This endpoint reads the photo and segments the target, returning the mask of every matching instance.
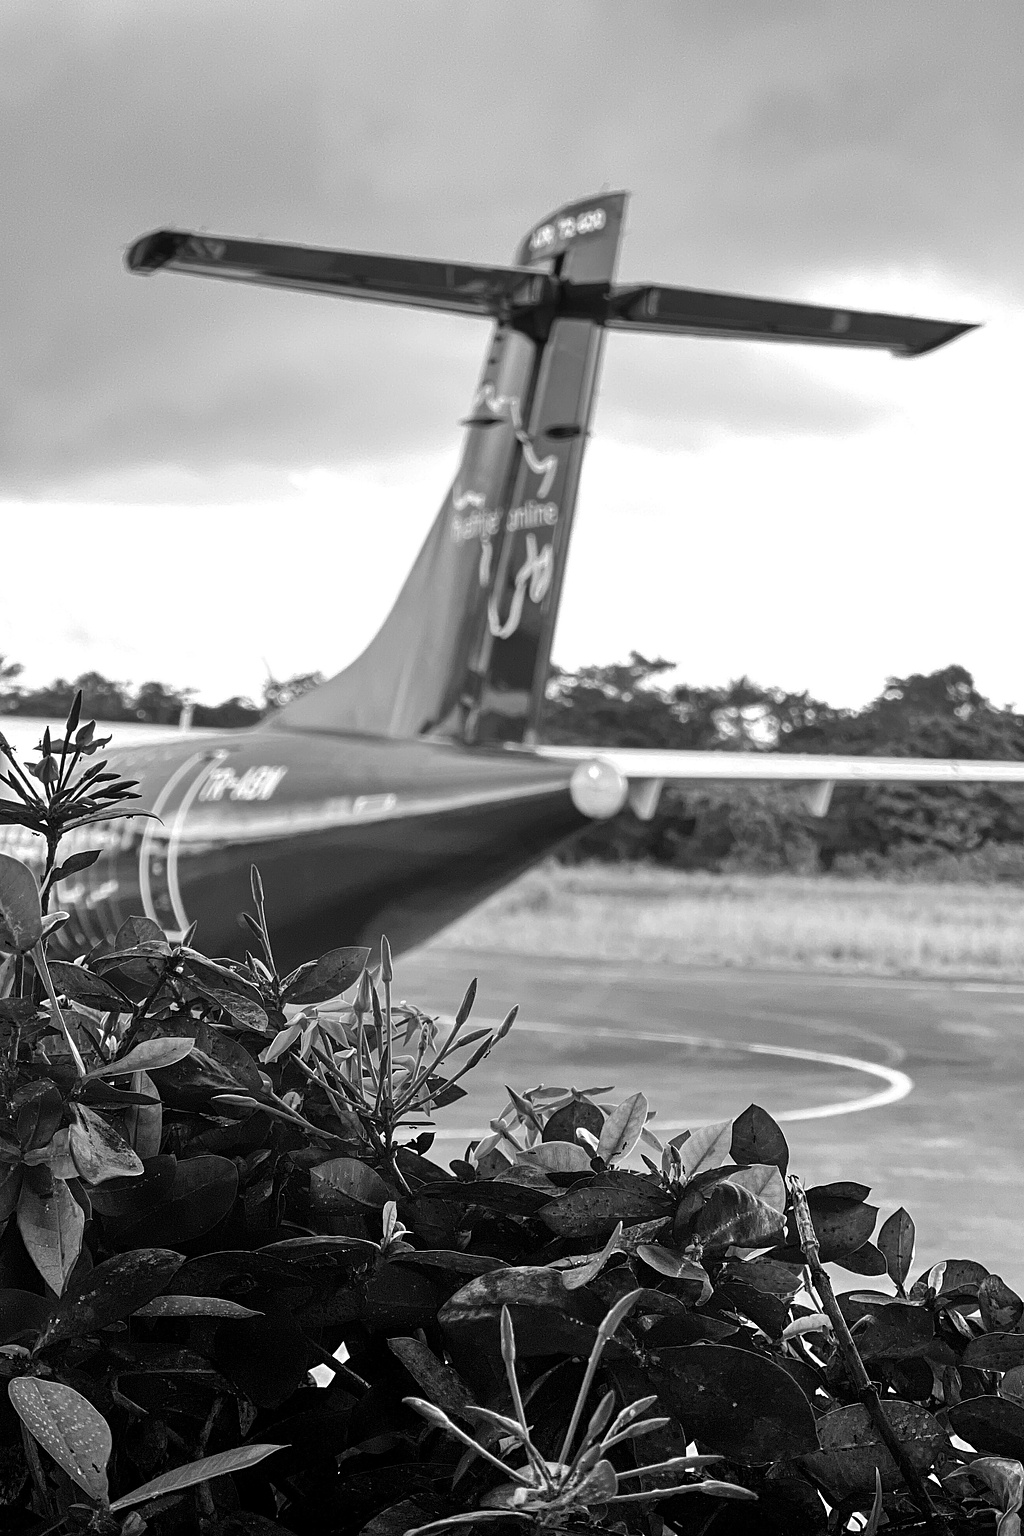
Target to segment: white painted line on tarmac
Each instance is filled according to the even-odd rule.
[[[883,1081],[887,1086],[861,1097],[808,1108],[781,1112],[774,1116],[775,1120],[789,1122],[829,1118],[883,1107],[906,1098],[914,1087],[913,1081],[906,1073],[881,1064],[843,1055],[755,1042],[735,1042],[711,1037],[647,1031],[623,1031],[606,1027],[569,1025],[538,1021],[522,1021],[513,1026],[517,1031],[553,1035],[571,1035],[579,1039],[585,1030],[586,1038],[609,1038],[621,1044],[634,1041],[776,1056],[860,1072]],[[436,1130],[434,1139],[457,1140],[478,1138],[490,1134],[490,1127]],[[656,1118],[651,1127],[656,1133],[663,1131],[672,1133],[691,1128],[700,1121],[669,1121]],[[500,1020],[478,1019],[478,1024],[495,1028]]]

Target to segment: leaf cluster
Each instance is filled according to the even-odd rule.
[[[1024,1299],[977,1261],[952,1258],[914,1273],[914,1224],[904,1209],[881,1221],[866,1185],[844,1180],[802,1189],[781,1128],[762,1107],[662,1140],[643,1092],[551,1085],[509,1092],[484,1137],[447,1161],[435,1154],[434,1122],[463,1091],[462,1080],[514,1024],[474,1028],[472,985],[448,1023],[397,999],[390,949],[337,948],[285,975],[278,971],[257,872],[249,921],[256,951],[241,962],[212,959],[139,917],[75,963],[49,959],[39,888],[21,866],[0,871],[0,921],[39,974],[0,997],[0,1475],[0,1522],[14,1533],[332,1533],[377,1536],[458,1525],[645,1536],[746,1536],[888,1528],[895,1532],[1016,1531],[1024,1478]],[[852,1277],[837,1297],[825,1266]]]

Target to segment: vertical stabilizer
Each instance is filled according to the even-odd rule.
[[[347,669],[281,711],[273,724],[290,729],[364,732],[402,738],[433,734],[469,741],[524,741],[535,728],[543,694],[601,353],[603,327],[592,318],[566,316],[548,301],[555,284],[536,284],[537,303],[510,303],[495,325],[467,421],[465,445],[455,481],[386,622],[363,654]],[[515,268],[570,281],[594,293],[607,289],[614,276],[626,195],[608,193],[565,206],[529,232],[515,254]]]

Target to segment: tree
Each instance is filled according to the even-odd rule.
[[[0,714],[13,713],[21,696],[22,690],[15,680],[23,673],[23,665],[9,660],[0,652]]]
[[[932,674],[890,678],[879,696],[861,710],[839,710],[807,694],[763,687],[745,676],[717,689],[663,682],[673,664],[661,658],[651,661],[634,652],[627,663],[554,674],[543,723],[548,742],[706,750],[1014,759],[1024,758],[1024,716],[996,706],[979,693],[968,670],[954,664]],[[647,824],[629,816],[585,832],[568,857],[643,858],[690,868],[726,868],[745,861],[751,868],[805,867],[816,846],[823,867],[845,854],[885,857],[898,850],[905,861],[1024,840],[1024,790],[1013,786],[838,785],[828,817],[810,819],[798,794],[781,786],[666,789],[654,819]]]

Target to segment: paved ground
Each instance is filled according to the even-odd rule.
[[[481,1130],[504,1102],[503,1084],[615,1085],[621,1096],[642,1088],[659,1113],[655,1125],[689,1126],[735,1114],[753,1100],[785,1120],[795,1170],[811,1183],[851,1177],[870,1185],[883,1217],[903,1203],[917,1221],[919,1267],[944,1257],[974,1257],[1024,1289],[1024,987],[968,983],[895,981],[663,967],[641,975],[618,964],[585,963],[427,948],[398,960],[397,992],[431,1011],[453,1012],[471,975],[480,977],[477,1014],[496,1019],[518,1001],[521,1019],[498,1051],[475,1072],[469,1096],[444,1113],[437,1124],[454,1156],[465,1131]]]

